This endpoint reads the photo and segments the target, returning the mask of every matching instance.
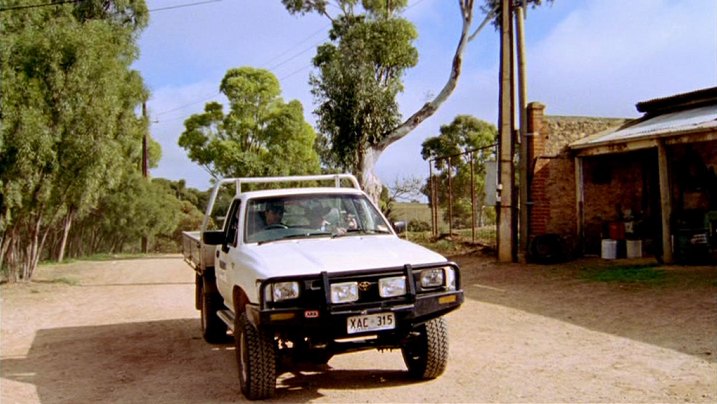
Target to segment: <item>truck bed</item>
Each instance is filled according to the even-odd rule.
[[[201,231],[184,231],[182,239],[182,248],[184,259],[187,263],[193,267],[196,271],[201,272],[205,269],[214,266],[214,254],[215,250],[214,246],[202,246],[201,239]]]

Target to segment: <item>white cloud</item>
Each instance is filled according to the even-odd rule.
[[[647,99],[666,96],[679,92],[686,92],[717,84],[717,4],[713,0],[695,1],[669,1],[639,0],[633,1],[604,0],[583,3],[582,7],[574,9],[566,18],[556,25],[537,43],[529,45],[528,61],[531,98],[536,98],[548,105],[548,113],[605,116],[636,116],[635,103]]]

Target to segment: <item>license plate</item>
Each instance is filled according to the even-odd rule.
[[[388,330],[395,328],[395,317],[394,313],[380,313],[378,314],[363,315],[348,317],[347,320],[347,333],[350,334],[373,331]]]

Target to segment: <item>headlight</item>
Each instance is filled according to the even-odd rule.
[[[426,288],[433,288],[443,286],[445,279],[444,268],[432,268],[420,271],[420,283],[421,287]]]
[[[383,278],[379,280],[379,295],[385,298],[389,297],[400,296],[406,294],[406,278],[403,276],[397,277]]]
[[[298,282],[276,282],[278,283],[273,283],[267,287],[267,292],[269,292],[269,300],[276,302],[284,301],[285,300],[294,299],[299,297],[299,286]]]
[[[341,283],[331,284],[331,303],[346,303],[353,302],[358,300],[358,287],[357,282],[347,282]]]

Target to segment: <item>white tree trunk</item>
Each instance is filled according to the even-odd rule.
[[[61,241],[58,255],[57,260],[59,262],[63,262],[64,258],[67,241],[70,229],[73,221],[74,215],[74,211],[72,208],[68,213],[64,220],[63,233]]]
[[[469,35],[470,26],[472,25],[473,9],[473,0],[461,0],[460,5],[463,23],[462,30],[453,59],[451,69],[448,80],[435,98],[424,105],[399,126],[391,131],[376,147],[383,150],[394,142],[401,139],[409,133],[425,120],[434,114],[438,109],[449,97],[456,88],[462,69],[463,54],[469,41],[473,40],[492,17],[492,13],[488,14],[483,22],[473,35]]]
[[[472,35],[468,35],[472,23],[474,0],[460,0],[460,5],[463,22],[461,35],[454,55],[449,78],[437,96],[431,101],[426,103],[416,112],[400,125],[388,133],[386,137],[379,143],[367,149],[361,159],[360,167],[362,186],[369,196],[378,204],[382,188],[381,180],[375,175],[374,166],[382,152],[391,144],[403,138],[420,124],[435,113],[438,109],[449,97],[456,87],[462,68],[463,55],[468,42],[474,39],[486,24],[494,17],[495,13],[489,13],[478,29]]]
[[[375,147],[370,147],[362,154],[362,160],[360,163],[360,173],[361,185],[364,190],[376,205],[379,205],[380,197],[382,189],[382,184],[380,180],[376,175],[374,169],[376,163],[381,155],[383,150]]]
[[[472,35],[468,35],[472,24],[474,0],[460,0],[459,4],[462,18],[462,30],[454,56],[448,80],[435,98],[425,104],[400,125],[392,130],[377,144],[367,148],[361,156],[357,169],[363,189],[378,206],[382,189],[381,181],[374,172],[375,165],[383,151],[390,145],[404,137],[424,121],[435,113],[438,109],[449,97],[456,87],[462,68],[463,54],[468,43],[473,40],[495,15],[496,9],[489,13],[481,24]]]

